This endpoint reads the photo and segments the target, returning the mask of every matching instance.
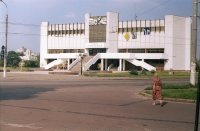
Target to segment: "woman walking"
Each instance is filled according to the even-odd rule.
[[[153,81],[153,87],[152,94],[153,104],[151,105],[156,105],[156,100],[159,100],[160,102],[160,106],[162,106],[162,90],[161,86],[162,84],[161,79],[159,79],[158,75],[155,73]]]

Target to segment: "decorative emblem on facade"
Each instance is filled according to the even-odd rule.
[[[132,36],[132,39],[137,39],[137,32],[131,32]]]
[[[96,17],[91,17],[89,20],[89,25],[96,25],[103,24],[107,24],[107,17],[105,16],[94,16]]]
[[[124,38],[128,41],[130,38],[130,36],[127,32],[124,36]]]
[[[144,35],[150,35],[150,28],[149,27],[145,27],[144,30]]]

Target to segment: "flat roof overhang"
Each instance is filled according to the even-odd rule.
[[[169,59],[169,55],[166,53],[98,53],[99,57],[99,58],[106,59]],[[78,57],[80,53],[61,53],[59,54],[47,54],[43,57],[46,59],[60,59],[58,58],[63,59],[74,58],[78,58]],[[89,54],[87,53],[81,53],[86,56]]]

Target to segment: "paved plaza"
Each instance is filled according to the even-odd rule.
[[[165,101],[163,108],[158,105],[154,106],[151,105],[152,102],[150,98],[140,96],[136,94],[152,84],[152,79],[115,78],[103,78],[93,77],[58,75],[50,75],[42,73],[8,73],[6,78],[2,78],[2,73],[0,73],[0,130],[3,131],[190,131],[194,130],[195,108],[195,103],[186,103]],[[188,83],[189,79],[176,79],[170,80],[164,78],[163,83]]]

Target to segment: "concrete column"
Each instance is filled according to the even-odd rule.
[[[57,69],[59,69],[58,65],[57,64]],[[58,60],[58,59],[57,58],[57,60]]]
[[[101,71],[103,71],[104,65],[104,59],[101,59]]]
[[[107,63],[107,59],[105,59],[105,69],[106,71],[108,67]]]
[[[122,59],[120,59],[119,62],[119,71],[121,71],[122,67]]]
[[[70,59],[68,59],[68,60],[68,67],[67,65],[68,69],[69,71]]]
[[[144,62],[144,59],[142,59],[142,62]],[[144,69],[142,66],[142,71]]]
[[[125,71],[125,59],[123,59],[123,71]]]

